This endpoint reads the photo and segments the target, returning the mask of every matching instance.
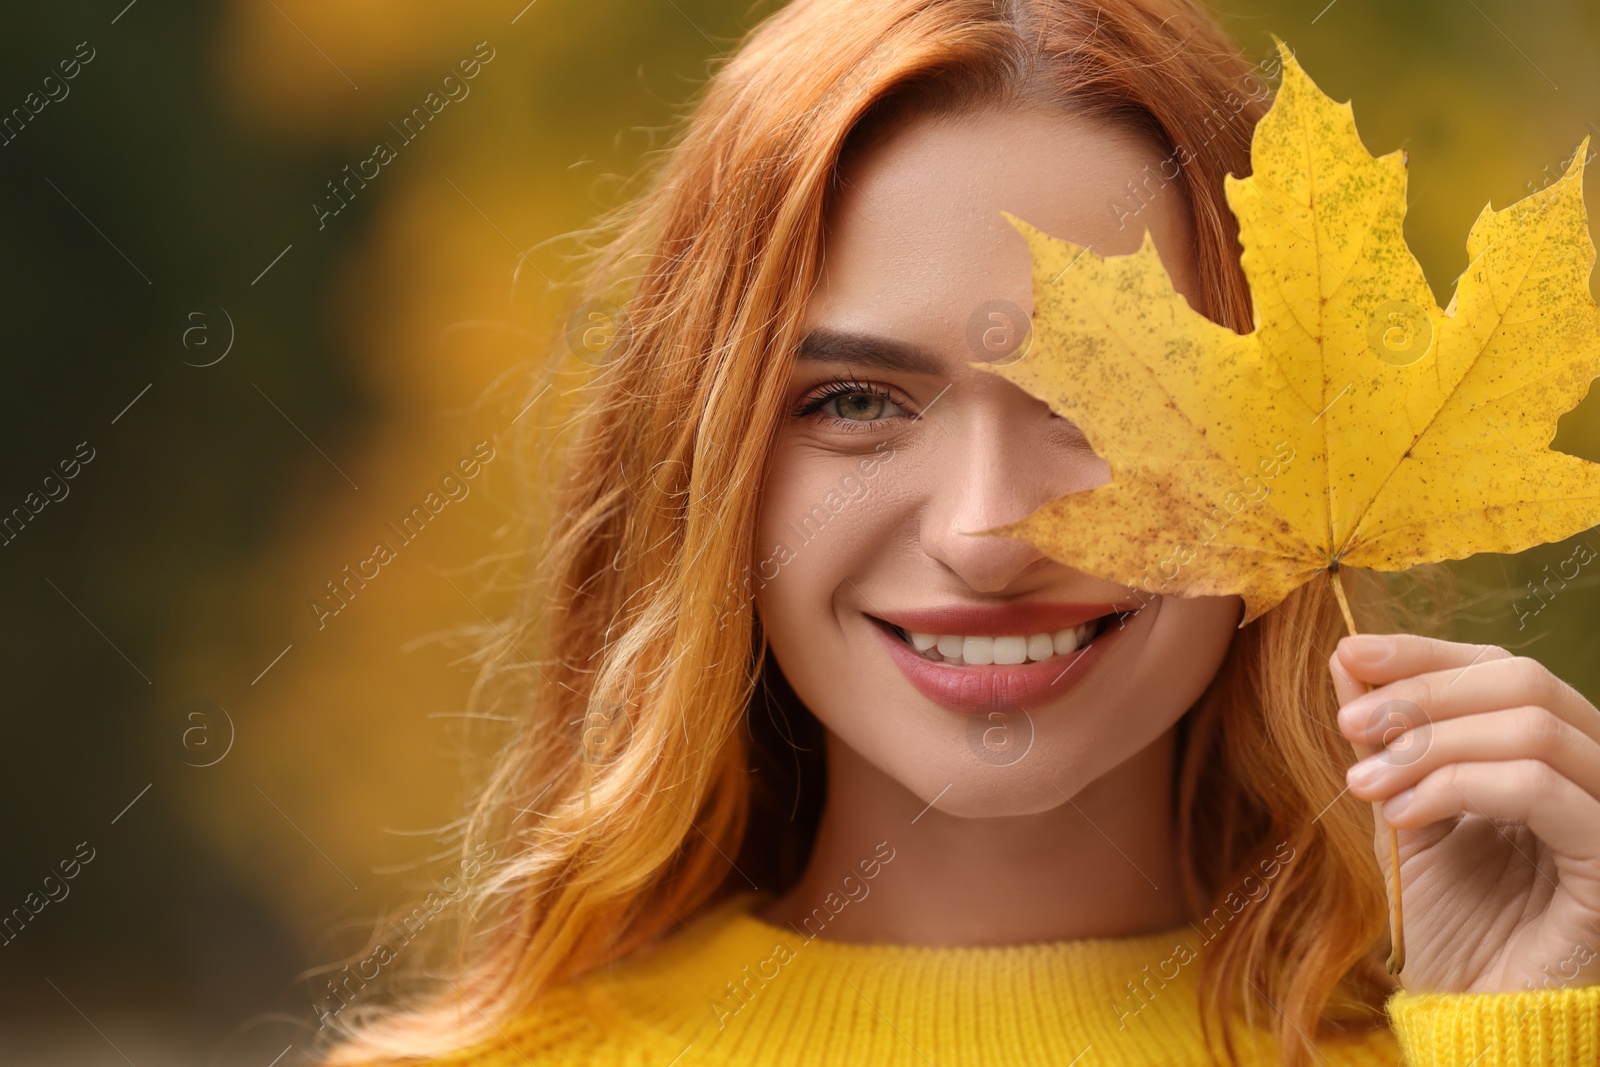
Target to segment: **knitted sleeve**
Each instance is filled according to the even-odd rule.
[[[1390,996],[1386,1005],[1393,1029],[1410,1067],[1594,1067],[1600,1063],[1600,985],[1499,993],[1411,993],[1401,989]]]

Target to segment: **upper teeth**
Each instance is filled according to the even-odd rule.
[[[1052,633],[986,636],[964,635],[936,635],[906,631],[906,635],[911,644],[926,657],[944,662],[971,665],[1007,665],[1047,659],[1054,655],[1070,654],[1087,643],[1096,632],[1100,620],[1096,619]]]

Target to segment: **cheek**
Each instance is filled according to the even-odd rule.
[[[861,648],[859,634],[841,629],[854,621],[841,611],[841,603],[859,604],[858,588],[872,587],[869,577],[890,557],[896,544],[889,470],[884,469],[868,480],[862,476],[856,456],[815,454],[804,447],[779,450],[774,456],[765,482],[750,567],[755,608],[775,656],[801,697],[823,698],[837,682],[844,661],[858,665],[876,649]]]
[[[750,566],[756,607],[768,636],[779,650],[789,643],[789,636],[805,616],[817,612],[815,590],[819,576],[809,573],[819,565],[819,553],[809,550],[799,534],[805,533],[804,516],[811,501],[819,495],[825,480],[819,477],[815,467],[781,451],[775,456],[765,483]]]
[[[1161,615],[1149,638],[1145,654],[1146,662],[1160,664],[1161,688],[1171,696],[1166,706],[1179,708],[1179,714],[1197,699],[1215,676],[1238,632],[1236,626],[1242,612],[1242,602],[1237,596],[1188,598],[1167,597],[1162,601]]]

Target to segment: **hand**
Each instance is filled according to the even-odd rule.
[[[1503,992],[1600,984],[1600,710],[1538,663],[1493,646],[1472,645],[1402,634],[1342,638],[1329,664],[1340,709],[1338,727],[1362,759],[1348,771],[1349,791],[1375,806],[1375,850],[1387,886],[1390,881],[1389,825],[1399,830],[1405,961],[1399,980],[1410,991]]]

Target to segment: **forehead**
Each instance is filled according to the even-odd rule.
[[[1007,300],[1032,313],[1031,259],[1024,238],[999,214],[1002,208],[1052,235],[1084,244],[1105,255],[1136,251],[1146,225],[1166,259],[1168,249],[1189,244],[1187,205],[1178,186],[1159,177],[1163,156],[1150,139],[1130,129],[1062,111],[988,110],[955,117],[913,116],[883,130],[843,162],[840,187],[826,222],[822,276],[807,308],[806,326],[870,332],[940,346],[965,330],[971,312],[992,299]],[[1127,183],[1140,188],[1147,204],[1130,218],[1127,210],[1141,205]],[[1180,288],[1187,264],[1173,264]]]

